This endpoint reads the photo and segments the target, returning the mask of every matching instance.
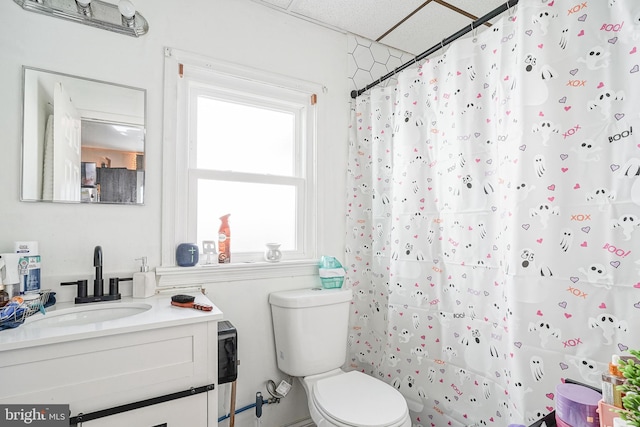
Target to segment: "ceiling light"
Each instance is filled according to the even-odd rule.
[[[13,1],[26,10],[72,21],[95,27],[136,37],[146,34],[149,28],[146,20],[141,14],[137,12],[133,4],[127,0],[121,0],[118,5],[99,0],[15,0]]]

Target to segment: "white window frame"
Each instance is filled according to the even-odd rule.
[[[316,138],[320,104],[306,109],[309,126],[297,131],[305,133],[306,144],[302,153],[296,153],[297,159],[304,159],[296,166],[302,169],[305,183],[299,182],[299,194],[304,197],[304,203],[299,205],[298,217],[302,219],[297,231],[301,237],[299,250],[278,263],[256,262],[245,262],[256,255],[234,256],[236,263],[212,266],[176,267],[175,250],[179,243],[194,242],[196,224],[195,199],[198,178],[242,178],[241,174],[189,169],[190,153],[189,134],[194,130],[188,120],[189,114],[188,95],[185,91],[207,92],[214,90],[216,98],[227,96],[243,96],[254,88],[256,97],[280,94],[288,94],[293,105],[305,97],[310,101],[311,95],[322,92],[321,85],[238,65],[210,59],[175,49],[165,47],[165,71],[163,161],[162,242],[162,266],[157,269],[160,286],[172,286],[178,284],[199,284],[219,281],[312,274],[317,270],[317,199]],[[212,82],[215,89],[198,81]],[[274,177],[273,182],[281,182],[283,177]]]
[[[261,173],[257,174],[229,171],[201,169],[189,166],[189,196],[197,193],[198,179],[205,179],[262,184],[287,184],[296,188],[296,193],[301,201],[297,206],[296,218],[303,219],[296,224],[296,251],[282,251],[285,259],[307,259],[314,249],[308,247],[306,213],[313,208],[311,197],[307,197],[308,193],[314,194],[311,187],[314,183],[306,177],[308,172],[313,170],[313,154],[307,153],[307,147],[303,146],[305,141],[312,141],[314,137],[315,108],[310,108],[308,94],[279,88],[265,87],[264,83],[258,83],[214,74],[206,77],[208,85],[204,86],[195,81],[187,82],[191,103],[190,110],[195,112],[198,96],[209,96],[214,99],[269,108],[288,112],[294,115],[296,124],[294,150],[295,163],[293,176],[278,176]],[[190,197],[188,209],[188,236],[196,236],[197,200]],[[232,262],[254,262],[262,259],[263,252],[234,253]],[[196,114],[191,114],[188,133],[194,136],[197,131]],[[197,161],[197,149],[191,146],[189,162],[194,166]],[[277,96],[285,96],[290,99],[281,99],[278,103],[271,100]],[[192,145],[196,144],[195,137],[189,138]],[[229,90],[228,86],[233,86],[239,90]],[[259,212],[256,212],[256,220],[259,221]],[[306,122],[313,125],[306,127]],[[189,78],[186,74],[185,79]]]

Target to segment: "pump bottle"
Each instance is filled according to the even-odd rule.
[[[221,217],[220,216],[221,224],[219,230],[219,238],[218,247],[219,251],[218,258],[220,264],[226,263],[230,263],[230,228],[228,220],[230,214],[227,214]]]
[[[132,294],[133,298],[147,298],[152,296],[155,294],[156,282],[155,272],[149,271],[149,267],[147,263],[147,257],[143,256],[142,258],[138,258],[142,263],[140,269],[140,271],[133,274],[133,289]]]

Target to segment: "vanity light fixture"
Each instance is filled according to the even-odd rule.
[[[130,0],[121,0],[117,5],[98,0],[13,0],[19,5],[26,10],[65,19],[103,29],[136,37],[146,34],[149,28],[146,20],[135,8]]]

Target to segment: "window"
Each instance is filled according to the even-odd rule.
[[[280,242],[284,260],[308,260],[316,257],[316,231],[315,148],[316,110],[314,93],[319,89],[316,85],[237,66],[181,57],[168,62],[165,71],[165,90],[169,79],[175,81],[175,127],[165,125],[165,133],[175,131],[175,155],[168,159],[167,152],[173,152],[165,147],[165,188],[174,186],[166,172],[175,171],[176,194],[172,195],[164,188],[164,197],[175,198],[175,210],[168,213],[167,203],[163,201],[163,213],[170,216],[172,224],[163,223],[163,233],[173,231],[173,242],[163,238],[163,265],[175,265],[172,258],[175,245],[187,241],[201,245],[206,239],[217,242],[221,216],[230,214],[232,264],[262,261],[266,243]],[[165,108],[165,121],[170,120],[171,108]]]

